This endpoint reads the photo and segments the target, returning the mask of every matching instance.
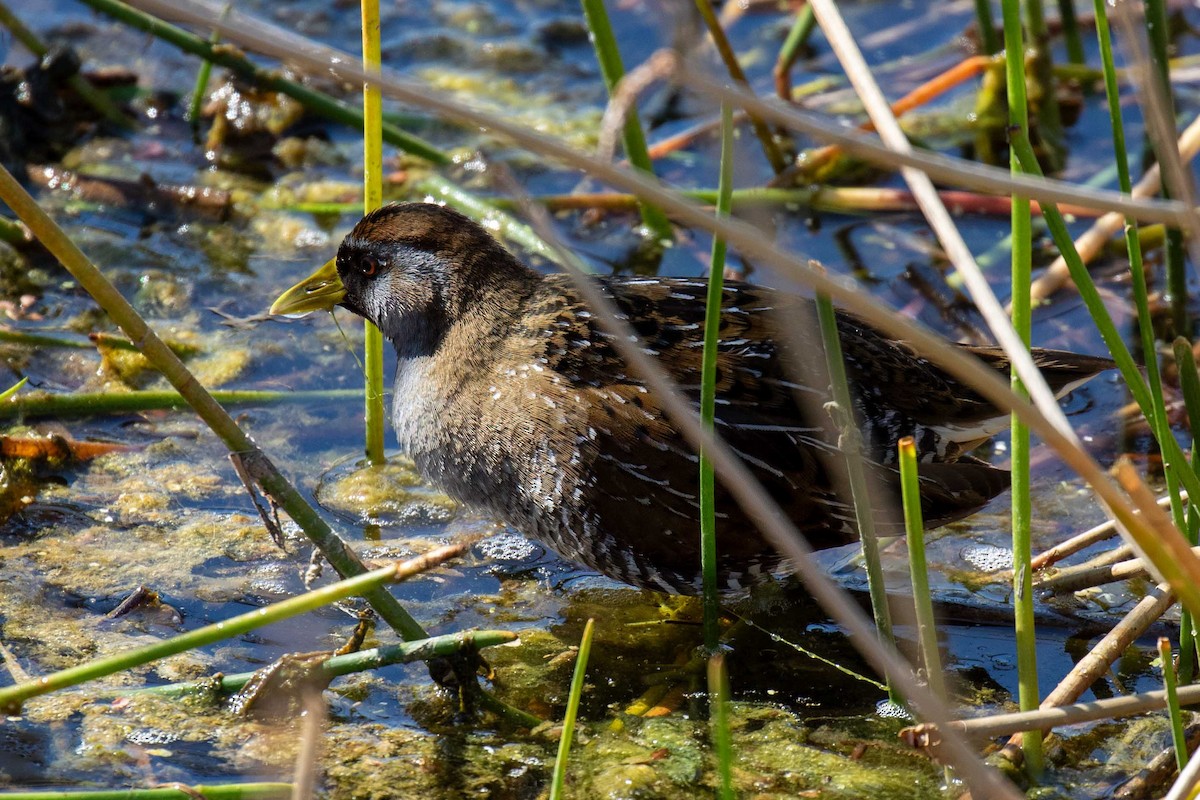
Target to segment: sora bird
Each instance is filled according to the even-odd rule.
[[[484,510],[563,555],[619,581],[648,589],[689,594],[699,592],[698,460],[652,393],[628,368],[566,275],[544,275],[522,264],[475,222],[438,204],[389,205],[365,216],[341,243],[336,259],[278,298],[271,313],[300,313],[339,305],[375,323],[397,351],[392,417],[399,443],[425,476],[462,503]],[[857,538],[853,509],[837,492],[838,432],[827,422],[813,421],[829,398],[827,382],[798,380],[793,362],[822,352],[818,335],[793,320],[812,311],[811,301],[760,286],[730,281],[724,288],[718,362],[717,429],[816,549],[846,544]],[[1009,416],[905,345],[840,312],[838,327],[869,470],[885,496],[872,502],[884,508],[898,496],[895,444],[903,436],[914,436],[921,461],[921,499],[926,522],[931,528],[977,511],[1008,485],[1008,474],[966,454],[1006,425]],[[698,405],[706,282],[684,278],[609,277],[595,280],[654,357],[692,401]],[[739,589],[787,566],[718,485],[718,551],[723,586]],[[1112,364],[1105,359],[1037,349],[1034,359],[1060,396]],[[1009,365],[999,348],[961,346],[1000,371]]]

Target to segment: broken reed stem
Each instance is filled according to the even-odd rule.
[[[1044,569],[1097,543],[1113,537],[1119,533],[1113,520],[1106,521],[1051,547],[1034,558],[1032,564],[1035,571]],[[1161,507],[1169,505],[1171,501],[1167,496],[1157,499],[1157,504]],[[1187,499],[1187,492],[1181,492],[1182,498]]]
[[[773,75],[776,92],[781,100],[789,103],[792,99],[790,71],[800,56],[815,26],[815,19],[811,7],[806,4],[797,11],[796,18],[779,52],[773,71]]]

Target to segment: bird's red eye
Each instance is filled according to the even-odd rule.
[[[369,256],[364,256],[360,263],[360,270],[365,277],[373,277],[377,274],[379,267],[379,263],[376,258]]]

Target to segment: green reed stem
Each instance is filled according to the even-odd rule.
[[[581,0],[585,17],[592,39],[602,77],[611,98],[618,84],[625,74],[624,66],[603,0]],[[633,167],[653,175],[653,166],[649,156],[642,126],[636,108],[631,104],[624,124],[623,143],[626,155]],[[670,242],[673,237],[673,230],[665,214],[655,206],[647,203],[640,203],[643,224],[657,242]]]
[[[198,796],[210,800],[285,800],[292,796],[293,785],[289,783],[258,782],[234,784],[199,784],[183,786],[171,786],[148,789],[64,790],[52,791],[8,792],[3,793],[4,800],[195,800]]]
[[[828,296],[817,293],[815,300],[819,326],[833,399],[830,409],[840,433],[840,449],[845,457],[847,479],[850,489],[868,576],[868,586],[878,634],[884,643],[894,649],[895,643],[872,508],[864,465],[862,436],[854,415],[834,308]],[[885,676],[891,701],[902,706],[903,701],[890,676]]]
[[[1145,0],[1145,20],[1150,47],[1150,57],[1154,67],[1153,73],[1157,78],[1157,87],[1165,103],[1167,119],[1175,120],[1175,105],[1169,71],[1168,42],[1169,28],[1165,0]],[[1174,226],[1167,231],[1166,265],[1167,287],[1167,298],[1170,305],[1175,335],[1189,335],[1190,331],[1187,307],[1188,297],[1186,267],[1186,256],[1182,230]],[[1168,183],[1165,179],[1162,183],[1162,197],[1171,199]],[[1161,144],[1165,147],[1175,147],[1174,141]],[[1161,164],[1169,163],[1160,157],[1157,161]],[[1150,144],[1156,144],[1156,139],[1150,136]]]
[[[938,643],[936,620],[934,614],[928,577],[928,569],[924,544],[924,528],[922,515],[918,467],[914,439],[910,436],[901,439],[898,444],[902,497],[911,582],[912,584],[919,647],[929,687],[939,697],[945,699],[947,694]]]
[[[1200,430],[1200,378],[1190,342],[1187,338],[1180,336],[1175,339],[1173,344],[1176,366],[1193,437],[1191,470],[1200,470],[1200,462],[1196,457],[1196,432]],[[1196,617],[1185,609],[1181,615],[1180,624],[1180,652],[1178,673],[1182,683],[1191,683],[1196,676],[1198,654],[1200,650],[1200,639],[1196,633]],[[1200,510],[1197,505],[1200,500],[1189,497],[1186,535],[1191,545],[1196,545],[1200,534]]]
[[[83,75],[77,73],[67,78],[67,84],[76,95],[107,121],[122,129],[128,130],[135,127],[134,123],[113,101],[107,94],[93,86]],[[18,41],[38,59],[44,58],[49,51],[47,47],[33,31],[24,25],[21,21],[4,3],[0,1],[0,24],[7,28]]]
[[[369,320],[364,320],[365,424],[365,454],[369,464],[382,464],[386,461],[385,451],[386,412],[384,406],[384,378],[383,337],[381,331]],[[381,207],[383,190],[382,125],[382,94],[377,84],[365,81],[363,86],[364,188],[364,212],[369,213]],[[361,0],[362,57],[364,70],[377,75],[381,68],[380,16],[378,0]]]
[[[1029,469],[1030,441],[1028,428],[1013,414],[1012,419],[1011,448],[1012,525],[1014,622],[1018,667],[1019,706],[1022,711],[1036,710],[1041,701],[1038,683],[1036,637],[1032,584],[1031,506]],[[1013,326],[1027,348],[1031,341],[1031,317],[1032,221],[1029,200],[1013,195],[1012,202],[1011,306]],[[1024,43],[1017,0],[1002,0],[1009,125],[1018,130],[1027,130],[1029,122],[1025,80]],[[1044,768],[1041,731],[1027,731],[1023,738],[1026,769],[1031,779],[1038,780]],[[1019,396],[1028,400],[1028,393],[1014,369],[1011,375],[1012,389]],[[1016,175],[1023,171],[1014,149],[1010,149],[1010,169]],[[1034,13],[1032,2],[1027,5],[1028,14]]]
[[[1077,64],[1084,64],[1086,59],[1082,37],[1074,5],[1074,0],[1058,0],[1059,11],[1069,62]]]
[[[707,674],[710,714],[710,729],[716,754],[718,781],[717,797],[723,800],[732,800],[737,796],[734,790],[732,766],[733,758],[729,713],[730,701],[730,689],[725,657],[724,653],[714,653],[708,660]]]
[[[750,90],[751,87],[713,8],[711,0],[695,0],[695,4],[723,63],[733,81]],[[750,115],[749,119],[752,127],[774,172],[778,174],[788,166],[788,162],[778,145],[768,125],[757,117]]]
[[[790,100],[790,71],[800,56],[816,25],[815,15],[810,5],[805,4],[797,13],[795,20],[779,52],[773,72],[777,89],[783,100]]]
[[[332,656],[317,667],[321,674],[328,679],[396,664],[442,658],[512,642],[519,638],[517,634],[509,631],[463,631],[415,641],[398,643],[342,655]],[[183,696],[216,691],[224,695],[239,692],[257,673],[247,672],[230,675],[220,674],[212,678],[136,689],[122,687],[121,694],[148,694],[174,696]]]
[[[1160,637],[1157,642],[1168,711],[1171,724],[1172,737],[1177,766],[1181,770],[1186,766],[1189,756],[1186,736],[1184,730],[1181,706],[1178,695],[1178,683],[1173,662],[1171,645],[1168,638]]]
[[[117,414],[151,410],[176,410],[185,408],[190,404],[188,399],[178,392],[169,390],[144,390],[140,391],[101,393],[50,394],[43,392],[28,392],[7,402],[0,403],[0,419],[47,417],[79,417],[106,414]],[[360,398],[363,394],[357,390],[270,391],[254,390],[215,390],[210,393],[215,401],[223,406],[254,405],[298,404],[341,401]]]
[[[1152,413],[1145,415],[1159,442],[1175,438],[1165,406],[1157,353],[1156,340],[1150,308],[1140,240],[1134,219],[1127,217],[1125,221],[1125,240],[1130,266],[1130,273],[1147,384],[1150,390]],[[1106,0],[1094,0],[1095,20],[1111,124],[1118,183],[1122,192],[1131,193],[1132,187],[1117,77],[1113,54]],[[1172,519],[1181,532],[1187,530],[1183,507],[1179,494],[1178,471],[1192,469],[1186,463],[1172,460],[1165,472]],[[1191,675],[1195,647],[1191,637],[1192,622],[1190,613],[1185,608],[1180,621],[1181,670]]]
[[[363,130],[364,120],[361,110],[295,81],[285,78],[280,70],[259,67],[235,48],[216,46],[178,27],[135,9],[117,0],[82,0],[86,5],[124,23],[153,35],[188,53],[210,61],[229,70],[238,76],[258,86],[290,96],[314,113],[358,130]],[[386,123],[382,128],[383,138],[391,144],[435,164],[444,165],[452,163],[452,157],[434,145]]]
[[[999,52],[1001,45],[1000,39],[995,28],[990,0],[975,0],[975,7],[977,23],[982,52],[987,55],[993,55]]]
[[[700,521],[705,647],[715,653],[719,643],[719,625],[720,603],[717,572],[718,564],[715,514],[715,475],[713,465],[702,448],[700,454]],[[713,236],[706,304],[703,353],[702,360],[700,413],[702,425],[712,432],[715,423],[716,379],[723,293],[723,281],[726,259],[726,242],[720,236]],[[721,110],[721,152],[717,216],[726,218],[730,215],[733,174],[733,108],[723,103]]]
[[[199,140],[200,118],[203,110],[204,98],[211,78],[212,62],[208,60],[202,60],[198,71],[188,112],[188,119],[193,131],[193,135],[198,142]],[[209,42],[215,46],[219,43],[219,33],[214,31],[209,38]]]
[[[550,800],[559,800],[563,797],[566,769],[573,737],[578,710],[584,687],[587,664],[589,660],[595,621],[589,617],[583,631],[576,660],[556,758],[552,774],[549,796]]]
[[[212,61],[208,59],[202,59],[197,74],[188,113],[188,120],[191,126],[194,139],[199,142],[200,119],[202,112],[205,94],[211,77],[212,67]],[[220,40],[219,32],[214,29],[208,40],[211,45],[216,46]],[[231,3],[227,3],[223,11],[222,18],[232,8]]]
[[[197,414],[243,464],[262,490],[296,523],[343,579],[366,573],[367,568],[357,554],[345,544],[216,400],[198,382],[183,363],[147,324],[130,304],[40,207],[7,170],[0,166],[0,199],[14,212],[132,341],[139,343],[143,354],[187,401]],[[368,589],[363,596],[381,618],[405,640],[429,638],[423,628],[384,587]],[[530,727],[540,723],[536,717],[508,706],[479,688],[473,677],[473,665],[470,672],[462,675],[465,690],[473,693],[480,703],[509,720]]]
[[[329,586],[286,600],[149,645],[92,661],[12,686],[0,688],[0,713],[19,715],[23,703],[30,698],[73,686],[240,635],[254,629],[304,613],[348,597],[365,594],[397,579],[399,562],[388,566],[343,580]]]

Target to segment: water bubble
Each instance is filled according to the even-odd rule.
[[[962,558],[978,570],[989,573],[1011,568],[1013,554],[1011,549],[990,545],[974,545],[965,548],[962,552]]]
[[[536,555],[539,549],[537,545],[519,533],[513,532],[505,532],[485,539],[477,544],[477,549],[480,554],[490,559],[498,561],[512,561],[517,562],[526,560]]]
[[[876,706],[876,713],[880,718],[910,720],[912,716],[905,707],[894,702],[889,699],[879,701]]]

